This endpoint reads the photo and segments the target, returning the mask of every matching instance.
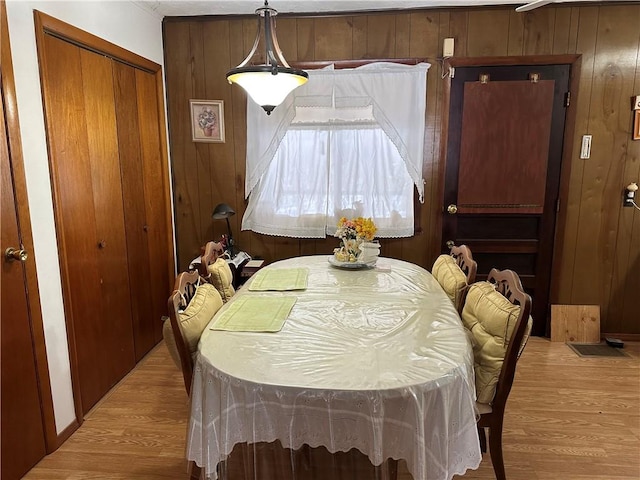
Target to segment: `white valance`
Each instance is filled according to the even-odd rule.
[[[247,101],[247,148],[245,197],[248,197],[269,166],[280,144],[296,115],[296,107],[332,107],[336,109],[356,109],[372,111],[374,119],[396,147],[417,190],[422,203],[424,195],[424,181],[422,175],[426,96],[426,75],[430,64],[407,65],[392,63],[377,62],[353,69],[336,70],[331,67],[319,70],[309,70],[309,82],[293,91],[269,116],[254,102]]]

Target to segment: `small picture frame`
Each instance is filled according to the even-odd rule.
[[[204,142],[225,143],[224,118],[224,109],[222,100],[203,100],[189,99],[191,120],[192,138],[192,142]]]

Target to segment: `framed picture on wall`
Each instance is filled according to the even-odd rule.
[[[192,141],[197,142],[204,142],[225,143],[223,100],[199,100],[189,99],[192,134]]]

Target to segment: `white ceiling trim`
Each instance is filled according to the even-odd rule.
[[[327,0],[271,0],[269,5],[281,13],[323,13],[346,12],[361,12],[387,10],[427,8],[442,8],[496,5],[515,5],[519,6],[529,3],[538,3],[519,0],[498,0],[492,1],[474,0]],[[159,17],[170,16],[234,15],[241,14],[253,14],[257,8],[263,5],[263,0],[130,0],[135,4]],[[584,2],[585,0],[552,0],[544,3],[559,3]]]

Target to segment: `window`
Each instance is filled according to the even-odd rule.
[[[413,235],[413,189],[415,184],[422,201],[422,152],[427,63],[414,66],[389,64],[372,64],[358,69],[310,72],[310,81],[296,91],[268,117],[250,101],[247,107],[247,172],[246,195],[250,198],[241,228],[265,234],[303,238],[320,238],[334,233],[339,217],[372,217],[376,223],[379,237],[405,237]]]

